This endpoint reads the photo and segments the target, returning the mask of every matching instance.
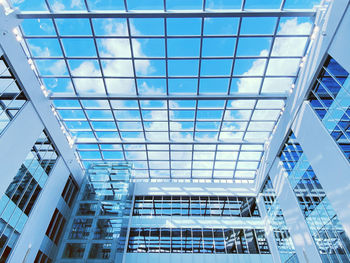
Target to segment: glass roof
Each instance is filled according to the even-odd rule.
[[[306,53],[314,26],[315,10],[313,6],[321,1],[309,0],[115,0],[60,0],[13,0],[12,5],[20,9],[19,17],[23,19],[20,30],[23,44],[48,95],[51,100],[60,119],[75,141],[79,158],[86,167],[90,162],[100,160],[113,161],[127,160],[134,163],[136,178],[230,179],[254,181],[264,149],[264,144],[273,133],[275,126],[283,112],[285,102],[299,72],[303,57]]]

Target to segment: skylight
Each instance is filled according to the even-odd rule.
[[[35,65],[36,71],[64,125],[75,140],[78,155],[84,165],[100,160],[109,161],[127,160],[133,162],[137,179],[202,179],[246,180],[253,183],[264,149],[264,143],[268,141],[282,113],[292,85],[299,73],[301,61],[307,50],[314,25],[315,10],[313,6],[321,1],[279,0],[167,0],[81,1],[30,0],[25,1],[13,0],[13,6],[20,9],[19,17],[23,19],[20,30],[25,42],[24,46]]]

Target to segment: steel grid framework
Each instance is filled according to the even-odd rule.
[[[59,10],[45,0],[45,12],[26,11],[18,14],[18,18],[25,20],[20,31],[26,43],[24,47],[35,64],[37,73],[43,84],[50,92],[49,96],[62,123],[75,139],[79,156],[84,165],[97,160],[113,161],[126,160],[134,162],[136,178],[226,179],[253,180],[264,150],[263,145],[271,136],[283,110],[285,101],[294,82],[299,73],[299,65],[308,48],[316,10],[294,8],[285,10],[286,0],[281,0],[279,7],[271,10],[249,9],[246,0],[242,0],[239,10],[209,10],[204,0],[201,9],[188,11],[168,10],[165,0],[162,9],[137,11],[128,9],[128,1],[124,0],[124,9],[113,11],[97,11],[85,0],[80,10]],[[218,32],[208,32],[209,21],[235,22],[234,30]],[[305,22],[310,24],[308,31],[287,32],[283,28],[289,21],[296,21],[296,28]],[[124,54],[108,53],[102,43],[111,43],[115,40],[114,45],[126,45],[127,49]],[[123,32],[101,32],[98,22],[113,26],[112,19],[119,19],[117,25],[123,28]],[[280,51],[283,41],[302,42],[302,47],[297,53],[289,50]],[[184,45],[176,49],[176,42],[197,41],[195,52],[183,53]],[[259,22],[267,20],[272,26],[269,32],[251,30],[251,24],[259,29]],[[94,66],[94,72],[87,74],[76,73],[84,62]],[[107,65],[118,66],[118,62],[131,69],[124,74],[108,69]],[[41,27],[49,27],[47,32],[29,30],[25,23],[32,24],[37,20]],[[71,41],[82,41],[82,48],[91,51],[88,55],[75,51]],[[220,54],[220,43],[230,42],[231,54]],[[141,28],[137,21],[153,23],[158,32]],[[157,71],[142,73],[138,66],[147,63]],[[181,65],[173,66],[178,62],[190,62],[190,66],[180,74],[173,72],[181,69]],[[246,43],[257,46],[258,52],[245,52]],[[62,23],[68,23],[68,29],[70,21],[78,27],[64,32]],[[174,83],[190,81],[190,86],[181,90]],[[145,91],[144,86],[153,82],[155,92]],[[256,63],[260,65],[260,72],[248,72]],[[59,72],[47,69],[58,64],[64,69]],[[183,22],[190,28],[197,26],[197,31],[188,33]],[[90,80],[96,87],[90,90],[84,87]],[[81,20],[85,25],[85,33],[78,32]],[[288,72],[282,68],[289,63],[295,67]],[[259,47],[260,40],[266,40],[269,44]],[[49,52],[38,52],[38,48],[47,48]],[[255,85],[253,89],[245,91],[245,86]],[[223,68],[222,72],[214,72],[216,67]],[[214,46],[208,46],[207,41],[214,41]],[[121,89],[125,85],[130,88],[126,92]],[[244,63],[250,63],[250,68],[244,68]],[[175,33],[174,26],[183,30]],[[161,43],[152,46],[152,40]],[[215,55],[215,44],[219,51]],[[155,56],[154,50],[161,50]],[[63,82],[70,84],[62,86]],[[193,72],[187,73],[190,68]]]

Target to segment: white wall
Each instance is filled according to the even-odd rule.
[[[68,142],[61,130],[58,122],[51,110],[50,102],[43,94],[40,87],[41,85],[37,77],[27,61],[27,58],[20,44],[16,39],[12,31],[15,26],[19,24],[20,20],[15,17],[13,13],[8,16],[5,15],[2,9],[2,5],[0,5],[0,46],[8,59],[8,62],[15,72],[17,78],[21,83],[25,90],[26,94],[32,102],[37,115],[46,128],[56,147],[62,156],[64,161],[78,184],[81,182],[83,174],[80,166],[76,160],[73,150],[69,147]],[[31,117],[25,120],[26,130],[31,126]]]
[[[276,157],[281,148],[281,144],[286,136],[293,122],[315,79],[318,72],[329,52],[337,59],[343,57],[342,61],[345,60],[348,55],[344,55],[345,53],[349,54],[349,46],[348,42],[349,36],[348,17],[349,15],[347,10],[346,18],[342,21],[344,14],[345,14],[349,4],[348,0],[331,1],[331,5],[326,15],[324,24],[319,13],[315,21],[321,23],[318,35],[311,45],[311,50],[307,58],[305,65],[302,70],[301,70],[292,94],[287,100],[284,112],[280,119],[270,143],[267,148],[262,159],[262,162],[258,172],[256,188],[259,190]],[[349,65],[349,60],[347,60],[346,65]],[[345,24],[340,27],[343,22]],[[334,43],[334,48],[331,47]],[[342,42],[344,38],[345,43]]]
[[[45,233],[64,187],[69,175],[69,171],[61,158],[59,158],[49,176],[44,188],[42,190],[33,208],[26,224],[15,247],[15,251],[11,254],[8,263],[28,262],[34,262],[38,250],[44,237]],[[26,254],[27,254],[25,262],[23,261]]]
[[[318,72],[328,54],[332,56],[346,69],[350,72],[350,54],[349,50],[350,42],[349,30],[350,26],[349,0],[331,1],[331,7],[328,11],[323,22],[320,16],[315,20],[321,21],[318,35],[314,41],[304,68],[298,78],[293,92],[288,100],[283,114],[272,139],[266,150],[259,170],[257,182],[257,191],[261,188],[265,178],[269,174],[276,189],[278,198],[288,227],[295,245],[298,257],[301,262],[321,262],[319,254],[300,209],[294,193],[287,179],[284,175],[277,156],[282,147],[282,144],[291,127],[321,183],[349,236],[350,216],[350,202],[349,163],[345,158],[336,144],[322,125],[318,118],[308,104],[304,102],[306,97],[314,82]]]
[[[305,102],[299,113],[297,118],[292,127],[293,131],[317,177],[339,219],[348,235],[350,237],[350,168],[350,164],[337,144],[329,134],[325,127],[307,101]]]
[[[12,181],[18,170],[33,146],[39,136],[43,130],[44,127],[39,119],[36,115],[35,111],[31,103],[26,103],[21,110],[9,124],[0,136],[0,160],[1,174],[0,197],[4,194],[7,188]],[[28,129],[27,119],[31,119],[31,127]]]
[[[350,44],[350,36],[349,32],[350,26],[350,14],[349,1],[344,0],[341,2],[348,2],[348,6],[345,13],[342,21],[337,30],[337,32],[328,51],[331,56],[339,63],[350,73],[350,54],[349,50]]]
[[[279,203],[285,219],[287,226],[292,238],[298,258],[300,263],[318,263],[322,262],[319,254],[303,215],[300,209],[298,202],[289,182],[283,170],[282,166],[279,162],[279,157],[274,163],[270,171],[269,175],[274,186],[276,193],[277,199]]]
[[[83,175],[81,167],[75,158],[74,151],[69,147],[68,142],[65,136],[62,132],[59,124],[51,109],[49,100],[44,96],[40,88],[40,82],[28,63],[27,58],[20,44],[16,39],[12,29],[21,22],[16,17],[15,13],[6,16],[0,3],[0,49],[5,55],[16,76],[16,79],[20,81],[27,97],[30,99],[14,119],[3,132],[0,137],[0,158],[1,174],[0,195],[4,194],[6,189],[16,174],[22,163],[42,131],[45,128],[61,157],[58,160],[38,198],[33,208],[29,218],[13,251],[10,256],[9,262],[33,262],[43,238],[62,191],[70,173],[71,173],[79,185],[82,181]]]
[[[278,249],[274,235],[273,229],[265,207],[264,201],[262,196],[261,195],[257,198],[257,202],[261,216],[265,231],[265,236],[268,242],[270,251],[274,262],[277,263],[282,263],[280,258]]]

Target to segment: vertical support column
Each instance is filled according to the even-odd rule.
[[[50,101],[45,97],[40,88],[41,84],[38,78],[27,62],[27,57],[21,45],[16,39],[13,29],[20,24],[21,20],[17,18],[16,10],[9,14],[5,14],[4,7],[0,3],[0,45],[3,52],[6,56],[10,65],[14,70],[18,81],[22,84],[22,88],[25,90],[27,97],[33,104],[35,111],[35,115],[40,118],[51,138],[54,142],[57,149],[66,163],[72,175],[79,185],[82,182],[83,178],[82,170],[74,155],[74,151],[70,148],[66,138],[62,132],[59,124],[55,116],[51,111]],[[32,128],[28,126],[28,121],[33,119],[29,118],[24,122],[27,126],[24,130]]]
[[[271,254],[274,262],[277,263],[281,263],[281,258],[280,260],[279,252],[274,235],[273,229],[269,220],[265,206],[264,201],[261,195],[259,195],[256,200],[259,210],[262,219],[265,225],[265,235],[268,242]]]
[[[350,236],[350,164],[337,144],[330,135],[308,102],[305,102],[302,107],[292,127],[292,129],[306,156],[318,178],[330,202],[345,230],[348,236]]]
[[[8,262],[13,263],[23,262],[25,263],[34,262],[38,249],[39,249],[52,216],[56,207],[69,175],[69,172],[62,158],[60,157],[50,175],[45,186],[42,191],[35,205],[16,245],[15,250],[12,254]]]
[[[269,174],[275,189],[277,198],[279,202],[281,208],[287,225],[293,241],[298,258],[300,263],[315,263],[322,262],[317,248],[312,237],[304,217],[301,211],[297,200],[294,192],[284,172],[282,167],[279,163],[279,158],[277,158],[272,166]]]
[[[133,183],[130,183],[132,190],[131,189],[130,194],[132,194],[132,200],[131,205],[128,222],[126,238],[125,245],[122,257],[122,263],[127,263],[126,260],[126,256],[128,245],[130,233],[131,223],[132,221],[133,211],[135,200],[135,184],[131,185]]]
[[[18,170],[33,146],[35,142],[42,132],[44,127],[37,115],[31,103],[27,102],[14,118],[8,125],[0,136],[0,160],[1,174],[0,197],[4,194],[7,188],[12,181]],[[28,127],[28,120],[30,120],[30,127]]]

